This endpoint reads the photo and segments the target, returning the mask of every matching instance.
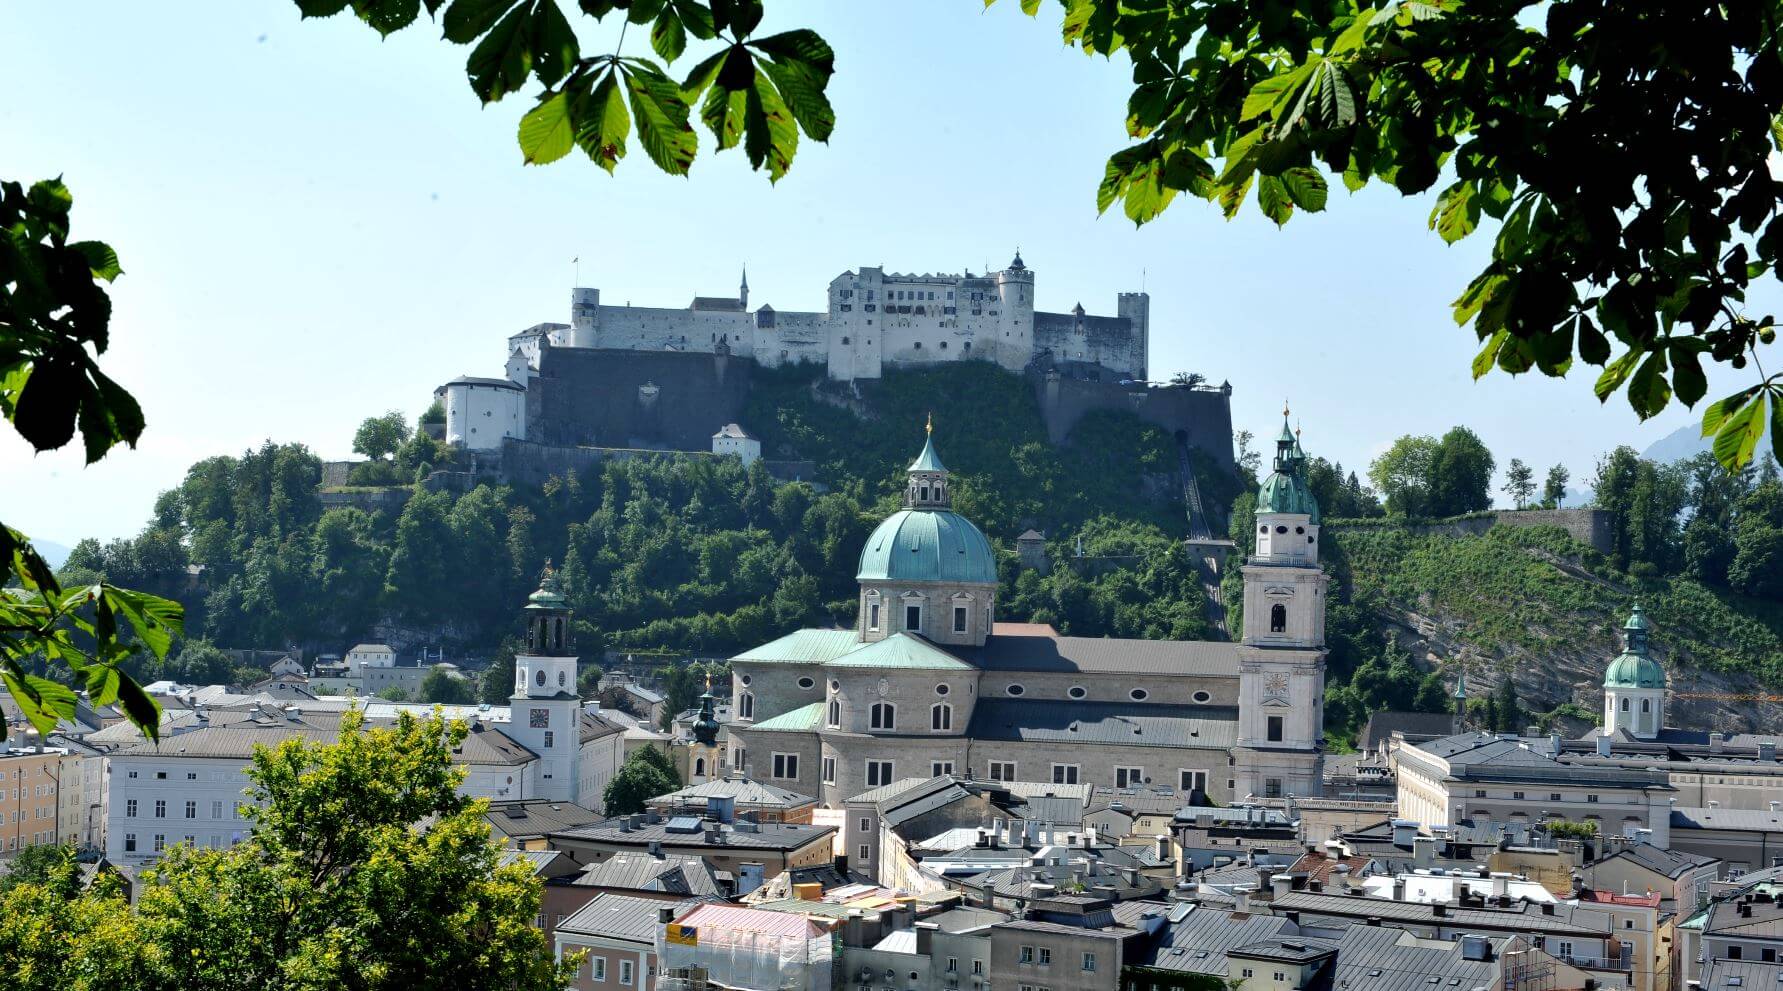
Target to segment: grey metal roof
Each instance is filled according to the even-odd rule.
[[[953,934],[966,932],[1008,920],[1009,916],[1005,913],[987,909],[964,907],[959,907],[928,917],[924,921],[936,924],[942,932]]]
[[[1181,905],[1186,911],[1177,911],[1177,905],[1171,905],[1170,919],[1157,936],[1157,941],[1140,952],[1133,966],[1225,977],[1227,949],[1278,937],[1290,922],[1280,916],[1241,916],[1201,905]]]
[[[1760,901],[1743,897],[1736,900],[1730,900],[1713,904],[1703,926],[1703,934],[1724,937],[1783,939],[1783,903],[1775,901]],[[1740,914],[1743,909],[1751,912],[1750,916]]]
[[[1604,860],[1625,859],[1669,878],[1678,878],[1687,872],[1717,862],[1716,858],[1709,857],[1672,849],[1662,848],[1649,843],[1641,843],[1627,847]]]
[[[1188,795],[1170,787],[1151,786],[1139,788],[1121,788],[1095,787],[1090,804],[1090,811],[1101,811],[1119,803],[1129,813],[1142,814],[1174,813],[1188,804]]]
[[[574,914],[557,925],[556,932],[613,938],[653,946],[658,924],[658,912],[668,907],[678,916],[692,907],[704,903],[701,899],[673,901],[603,892],[595,897]]]
[[[1574,907],[1567,903],[1550,904],[1554,915],[1545,915],[1541,906],[1526,902],[1509,908],[1464,908],[1438,904],[1397,901],[1390,898],[1305,891],[1296,891],[1274,899],[1273,910],[1340,918],[1363,919],[1377,917],[1385,921],[1502,932],[1522,932],[1603,938],[1606,934],[1601,926],[1575,923],[1571,920]]]
[[[992,671],[1052,673],[1134,673],[1237,677],[1240,644],[1208,641],[1159,641],[1128,639],[1055,636],[1025,633],[993,633],[982,648],[948,648],[981,669]]]
[[[1455,717],[1448,713],[1439,713],[1396,711],[1378,711],[1370,715],[1361,735],[1359,747],[1364,750],[1377,750],[1398,731],[1410,737],[1443,736],[1450,735],[1455,728]]]
[[[599,887],[703,896],[718,896],[722,893],[716,876],[707,862],[699,857],[675,855],[653,855],[646,852],[628,852],[618,853],[604,861],[588,865],[570,884],[581,887]]]
[[[899,802],[889,807],[882,806],[881,821],[886,826],[895,827],[910,820],[944,807],[956,801],[970,797],[970,793],[958,784],[950,784],[945,787],[913,799]]]
[[[1338,953],[1332,986],[1370,991],[1428,991],[1499,986],[1498,975],[1504,964],[1504,951],[1510,939],[1486,936],[1491,946],[1488,960],[1466,960],[1461,940],[1434,943],[1418,940],[1412,933],[1392,927],[1353,925],[1337,941]]]
[[[695,833],[668,832],[667,822],[645,823],[628,831],[621,830],[622,819],[616,819],[551,833],[553,839],[592,842],[618,847],[646,847],[652,840],[670,848],[798,850],[813,842],[826,839],[836,831],[834,826],[807,824],[765,823],[742,829],[726,825],[717,844],[709,843],[705,829]]]
[[[1695,829],[1720,829],[1740,831],[1783,832],[1783,813],[1761,810],[1750,810],[1723,808],[1676,807],[1670,810],[1670,823],[1672,828]]]
[[[787,809],[815,803],[815,798],[772,785],[746,778],[725,778],[694,785],[651,799],[652,803],[669,805],[680,804],[703,804],[712,797],[732,797],[737,806]]]
[[[1745,991],[1754,991],[1783,988],[1783,964],[1749,960],[1733,960],[1714,958],[1705,962],[1701,971],[1700,984],[1702,991],[1726,991],[1730,989],[1741,989]]]
[[[574,870],[575,866],[574,861],[566,854],[552,850],[537,850],[505,849],[500,852],[499,863],[502,867],[517,862],[525,862],[535,876],[542,876],[553,867],[553,862],[561,859],[570,870]]]
[[[602,816],[572,803],[543,800],[492,801],[485,817],[495,834],[512,838],[542,836],[552,832],[603,820]]]
[[[1080,827],[1086,812],[1084,803],[1080,799],[1065,797],[1029,797],[1021,804],[1014,807],[1011,811],[1020,818],[1076,828]]]
[[[910,777],[897,780],[885,785],[858,794],[845,800],[849,803],[878,803],[894,799],[938,780],[938,778]]]
[[[1163,747],[1230,750],[1236,743],[1237,710],[1233,707],[1109,702],[981,698],[976,705],[967,735],[975,739],[1055,743],[1094,743],[1142,747]]]
[[[506,379],[502,379],[468,376],[461,376],[450,381],[445,385],[463,385],[500,388],[515,391],[525,391],[522,387]]]

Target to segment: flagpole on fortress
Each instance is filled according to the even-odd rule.
[[[578,287],[580,285],[579,274],[579,256],[576,256],[572,261],[574,268],[574,280],[572,288]]]

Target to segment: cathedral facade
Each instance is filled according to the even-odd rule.
[[[1319,510],[1305,482],[1305,455],[1284,424],[1273,472],[1259,492],[1257,550],[1244,570],[1243,634],[1240,643],[1063,637],[1049,626],[996,621],[997,569],[990,543],[973,523],[951,509],[950,475],[930,440],[909,468],[904,508],[884,521],[867,540],[859,559],[859,616],[854,629],[804,629],[733,657],[733,762],[754,778],[813,796],[835,809],[852,796],[900,780],[954,773],[979,779],[1181,789],[1186,796],[1225,804],[1248,797],[1317,796],[1322,782],[1325,575],[1318,562]]]

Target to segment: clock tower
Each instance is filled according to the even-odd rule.
[[[524,611],[527,629],[525,649],[515,657],[516,681],[510,701],[510,723],[506,734],[538,756],[536,771],[521,797],[580,803],[584,797],[579,795],[580,717],[581,702],[577,694],[578,659],[570,626],[570,612],[554,572],[547,561],[538,590],[530,595]],[[587,796],[588,800],[598,800],[599,796]]]
[[[1243,567],[1244,582],[1238,737],[1234,755],[1234,796],[1276,797],[1312,797],[1322,794],[1323,699],[1326,649],[1324,627],[1328,577],[1318,562],[1319,509],[1306,481],[1306,457],[1284,411],[1284,424],[1277,442],[1274,470],[1259,489],[1256,512],[1255,551]]]

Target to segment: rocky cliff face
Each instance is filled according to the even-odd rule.
[[[1668,671],[1673,698],[1667,707],[1670,725],[1707,731],[1783,733],[1783,703],[1762,700],[1783,690],[1783,618],[1771,607],[1680,579],[1640,584],[1605,567],[1596,555],[1559,532],[1496,530],[1483,534],[1453,536],[1380,532],[1337,535],[1337,571],[1351,594],[1367,604],[1391,637],[1451,683],[1465,671],[1471,697],[1484,697],[1508,676],[1525,708],[1540,713],[1570,701],[1593,715],[1601,709],[1603,669],[1621,651],[1620,627],[1634,601],[1640,601],[1654,619],[1653,655]],[[1597,721],[1574,720],[1562,729],[1581,731]],[[1691,698],[1697,696],[1758,696],[1754,698]]]

